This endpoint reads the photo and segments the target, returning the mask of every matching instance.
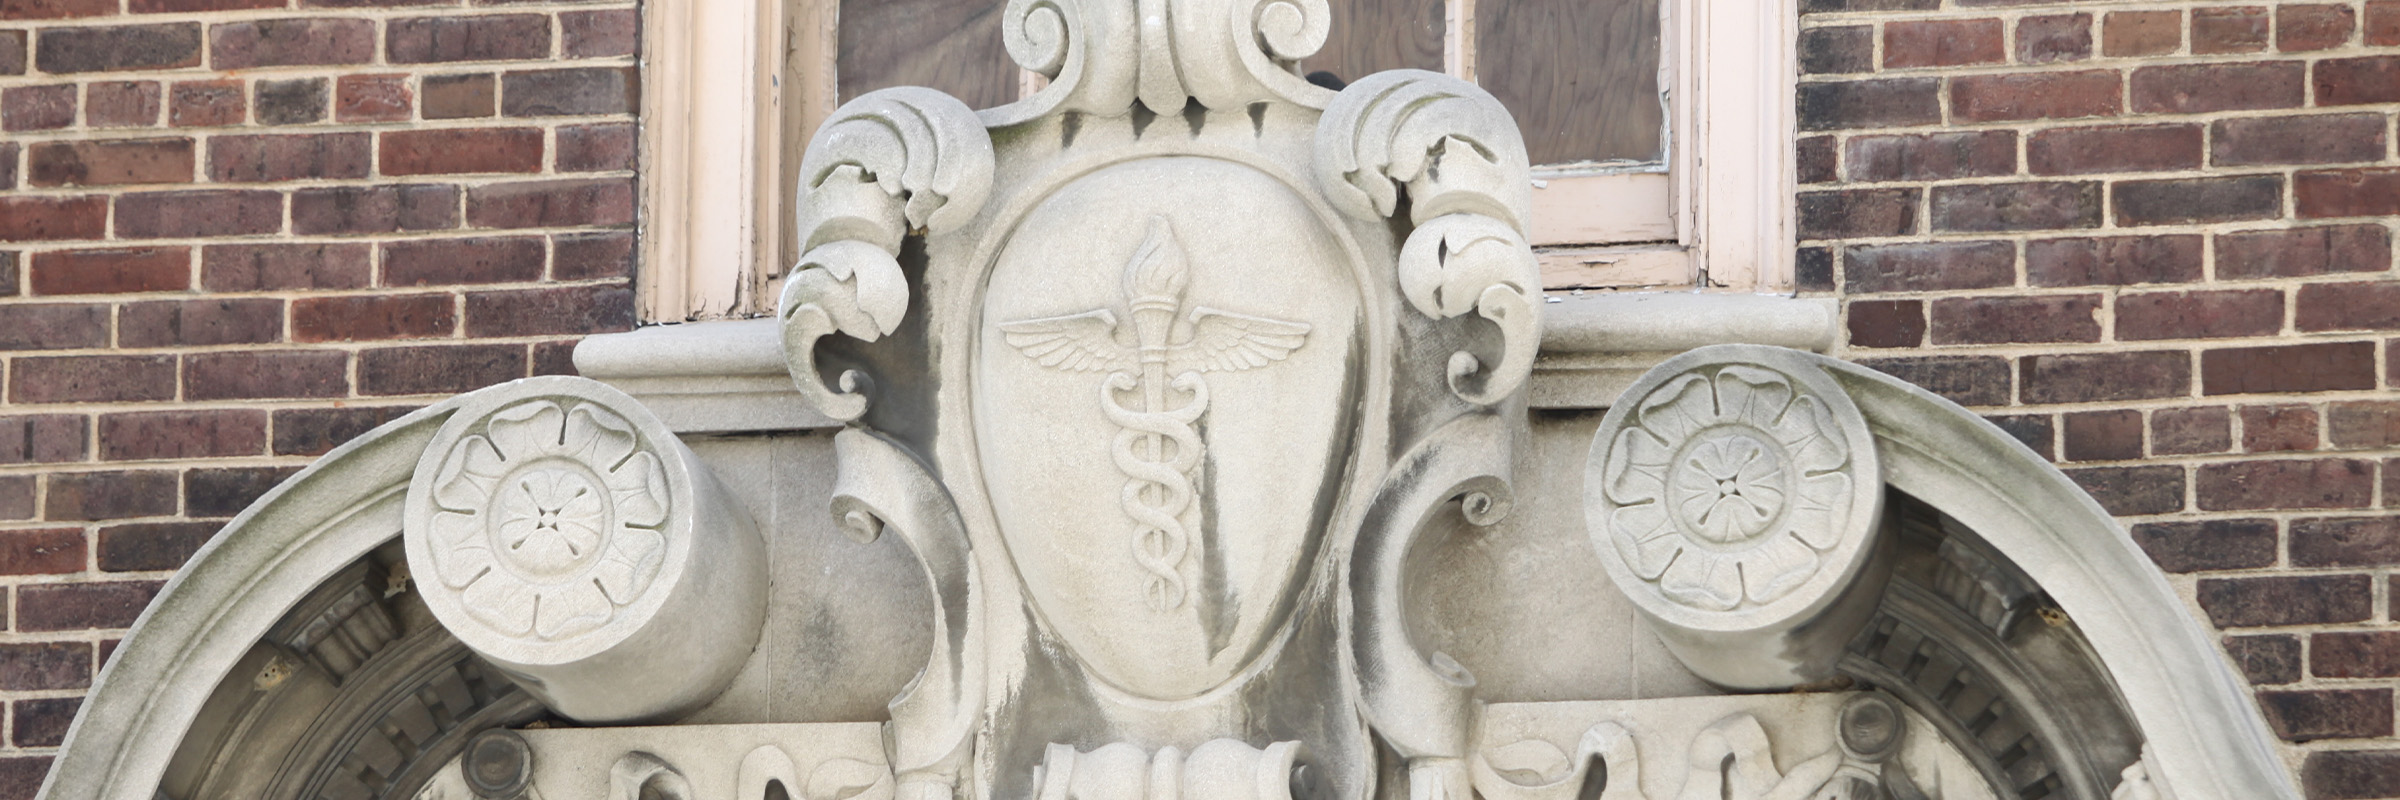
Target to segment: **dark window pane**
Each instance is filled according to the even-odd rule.
[[[1617,160],[1655,162],[1662,160],[1662,109],[1658,79],[1661,19],[1658,0],[1479,0],[1476,4],[1476,74],[1479,84],[1496,96],[1516,116],[1535,165]]]
[[[1441,72],[1444,66],[1444,0],[1330,0],[1332,14],[1329,40],[1318,53],[1302,61],[1303,73],[1329,72],[1346,84],[1380,71],[1409,68]]]
[[[842,0],[839,7],[838,76],[840,99],[845,102],[869,91],[896,86],[924,86],[944,91],[979,109],[1006,104],[1017,99],[1019,70],[1006,54],[999,25],[1005,3],[991,0]]]

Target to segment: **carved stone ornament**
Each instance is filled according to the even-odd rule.
[[[1726,346],[1697,350],[1667,361],[1635,383],[1605,417],[1593,443],[1584,487],[1592,541],[1613,580],[1692,670],[1722,685],[1747,689],[1779,689],[1830,677],[1840,648],[1863,624],[1881,590],[1882,570],[1874,565],[1883,489],[1875,445],[1865,421],[1844,391],[1811,361],[1769,348]]]
[[[759,631],[765,580],[759,533],[695,456],[628,397],[588,380],[536,377],[491,392],[452,416],[423,455],[408,490],[406,538],[410,569],[429,609],[474,650],[519,676],[555,710],[589,720],[644,720],[686,710],[716,694],[744,661]],[[673,673],[677,681],[649,679]]]

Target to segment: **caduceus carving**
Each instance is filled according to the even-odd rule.
[[[1305,323],[1245,315],[1202,306],[1186,307],[1184,299],[1189,277],[1185,256],[1165,218],[1151,217],[1146,236],[1123,271],[1122,283],[1131,320],[1129,332],[1109,308],[1000,324],[1006,341],[1043,367],[1072,372],[1109,372],[1099,391],[1102,410],[1120,429],[1111,442],[1112,461],[1129,478],[1120,495],[1121,506],[1134,521],[1132,555],[1145,574],[1144,599],[1154,612],[1181,608],[1187,593],[1180,567],[1192,549],[1194,474],[1204,455],[1204,445],[1193,425],[1206,411],[1210,393],[1201,373],[1243,371],[1279,362],[1304,344],[1311,327]],[[1129,408],[1121,398],[1139,393],[1139,408]],[[1181,396],[1181,404],[1170,407],[1170,391]]]

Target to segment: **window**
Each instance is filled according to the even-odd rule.
[[[1795,0],[1328,0],[1334,34],[1300,69],[1345,81],[1394,67],[1442,71],[1478,82],[1515,113],[1536,166],[1534,238],[1552,288],[1705,288],[1776,293],[1790,289]],[[1005,0],[689,0],[648,4],[646,70],[644,319],[666,321],[752,315],[770,310],[778,274],[799,255],[783,220],[801,152],[817,124],[844,100],[886,86],[926,84],[981,108],[1007,103],[1035,88],[1035,77],[1010,63],[999,38]]]

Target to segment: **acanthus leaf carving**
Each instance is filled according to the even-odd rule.
[[[1327,0],[1010,0],[1002,20],[1004,42],[1014,62],[1053,81],[1026,100],[984,112],[986,122],[996,127],[1016,124],[1051,113],[1072,112],[1116,116],[1127,114],[1136,100],[1155,114],[1177,114],[1192,100],[1209,109],[1233,109],[1261,102],[1285,102],[1309,108],[1323,108],[1334,94],[1301,78],[1296,62],[1318,52],[1332,32],[1332,14]]]

